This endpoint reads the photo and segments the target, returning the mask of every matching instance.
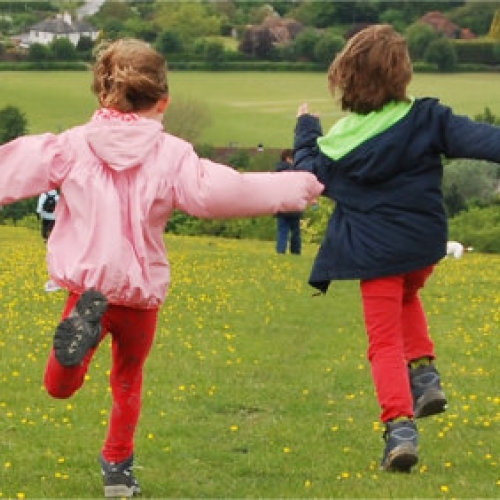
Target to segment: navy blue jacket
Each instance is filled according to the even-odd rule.
[[[500,163],[500,128],[475,122],[464,116],[455,115],[450,108],[442,105],[435,99],[417,99],[405,116],[382,132],[372,136],[336,161],[321,152],[317,140],[323,135],[318,118],[308,114],[299,117],[295,130],[294,157],[296,169],[312,171],[325,186],[324,195],[335,202],[335,208],[328,224],[325,236],[315,260],[309,281],[311,285],[325,293],[332,279],[371,279],[410,272],[436,263],[445,256],[448,231],[441,186],[443,171],[441,157],[480,159]]]

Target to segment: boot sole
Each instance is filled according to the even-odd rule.
[[[83,293],[78,300],[73,311],[70,316],[62,321],[58,326],[55,333],[53,345],[56,358],[61,365],[67,367],[71,367],[80,364],[89,350],[97,345],[100,337],[101,331],[100,320],[107,307],[107,299],[101,294],[93,290],[90,290]]]
[[[382,465],[382,469],[388,471],[409,473],[411,469],[418,461],[418,456],[416,448],[411,443],[405,443],[393,449],[388,455],[385,461]]]
[[[107,308],[107,298],[102,294],[94,290],[88,290],[83,293],[78,300],[75,306],[79,316],[87,322],[96,322],[100,320]]]
[[[443,413],[447,408],[447,400],[443,392],[438,389],[428,389],[418,400],[414,412],[414,418],[422,418]]]

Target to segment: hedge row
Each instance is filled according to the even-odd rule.
[[[262,71],[269,72],[273,71],[320,72],[326,72],[327,66],[318,63],[302,62],[295,63],[291,62],[262,61],[242,62],[225,62],[215,63],[200,61],[168,61],[169,70],[200,71]],[[82,71],[90,69],[89,63],[81,62],[47,62],[0,62],[0,71]],[[495,66],[473,63],[458,64],[454,71],[457,72],[495,72],[499,71],[499,66]],[[437,65],[423,62],[414,62],[413,67],[415,72],[428,73],[437,72]]]

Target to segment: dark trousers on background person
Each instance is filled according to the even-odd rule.
[[[277,217],[277,226],[278,230],[276,252],[282,254],[286,253],[289,239],[290,239],[290,253],[300,255],[301,253],[301,237],[300,222],[301,218],[300,215],[293,215],[279,214]]]
[[[42,218],[41,221],[41,235],[46,243],[48,239],[53,228],[55,224],[55,220]]]

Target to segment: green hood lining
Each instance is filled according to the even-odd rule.
[[[355,113],[351,113],[341,119],[322,137],[318,138],[317,142],[322,153],[334,160],[339,160],[363,143],[388,129],[407,115],[413,106],[415,99],[411,97],[410,102],[392,101],[385,105],[381,110],[371,112],[365,115]]]

